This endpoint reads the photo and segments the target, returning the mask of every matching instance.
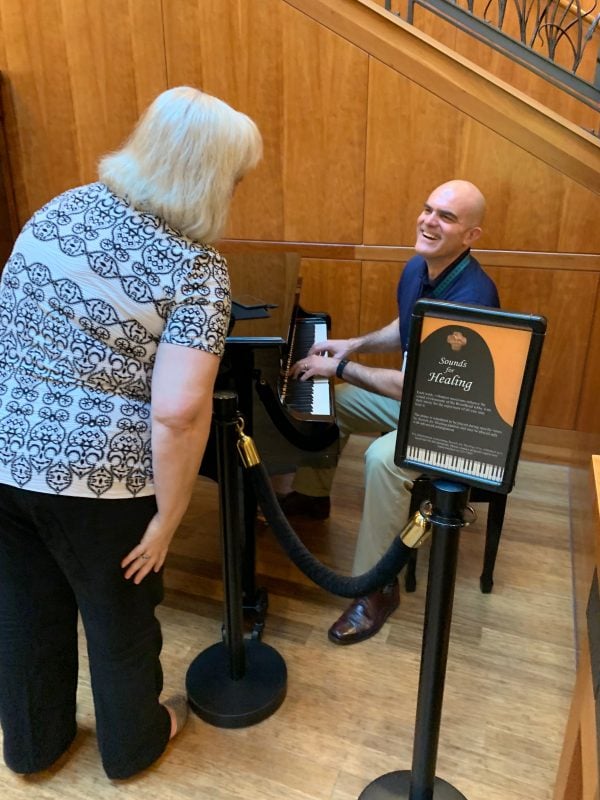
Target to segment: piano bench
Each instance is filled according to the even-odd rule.
[[[480,578],[480,588],[482,593],[491,593],[493,585],[493,573],[504,519],[507,500],[507,495],[497,493],[489,490],[473,487],[470,493],[470,503],[488,503],[488,510],[483,568]],[[409,519],[414,515],[424,501],[430,499],[431,493],[430,487],[431,481],[427,475],[422,474],[414,481],[411,496]],[[414,592],[416,588],[416,567],[418,550],[414,549],[410,554],[405,573],[405,587],[407,592]]]

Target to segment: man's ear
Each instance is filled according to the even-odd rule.
[[[469,229],[466,234],[464,243],[470,246],[479,239],[482,234],[482,229],[479,227],[474,227]]]

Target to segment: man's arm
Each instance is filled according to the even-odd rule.
[[[352,353],[369,353],[388,352],[400,349],[401,342],[400,340],[399,319],[397,318],[381,329],[360,336],[344,340],[327,340],[315,343],[311,348],[308,355],[322,355],[327,354],[338,360],[346,357]]]
[[[220,359],[215,355],[196,349],[162,342],[158,348],[152,381],[152,458],[157,505],[157,511],[139,543],[121,562],[126,578],[132,578],[137,585],[152,569],[156,572],[162,567],[172,538],[187,508],[205,448],[211,424],[213,389]]]
[[[291,377],[301,380],[317,377],[333,378],[341,360],[353,353],[365,353],[388,352],[400,349],[401,343],[398,317],[383,328],[365,335],[345,340],[327,340],[316,343],[312,346],[307,356],[294,364],[290,371]],[[366,366],[353,361],[344,366],[343,377],[345,381],[378,394],[396,399],[401,399],[404,375],[400,371]]]
[[[354,361],[348,361],[343,370],[343,379],[351,384],[390,398],[401,399],[404,375],[402,371],[396,370],[366,366]],[[305,380],[315,377],[322,377],[333,378],[336,374],[341,359],[328,356],[310,355],[296,363],[292,368],[290,372],[291,377],[301,380]]]
[[[402,396],[404,373],[399,370],[366,366],[354,361],[348,361],[343,370],[343,380],[353,385],[390,398],[400,400]],[[339,363],[336,361],[336,370]]]

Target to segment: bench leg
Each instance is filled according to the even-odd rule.
[[[480,588],[482,593],[491,593],[493,585],[493,575],[497,554],[506,508],[507,496],[498,494],[489,502],[485,546],[483,571],[480,577]]]

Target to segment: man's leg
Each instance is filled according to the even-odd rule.
[[[397,434],[395,430],[377,439],[370,445],[365,454],[365,493],[362,518],[360,524],[352,571],[353,575],[359,575],[374,566],[385,553],[393,540],[406,524],[411,500],[410,486],[420,472],[396,466],[394,459]]]
[[[397,467],[394,461],[397,432],[393,431],[373,441],[365,455],[365,496],[353,567],[353,575],[360,575],[375,565],[386,551],[394,538],[405,524],[410,506],[410,484],[419,473]],[[375,635],[399,603],[399,589],[397,581],[367,596],[356,599],[329,630],[329,639],[337,644],[353,644]]]
[[[340,432],[340,448],[342,451],[351,433],[373,433],[377,434],[394,429],[397,425],[399,413],[399,402],[347,384],[336,386],[335,394],[336,402],[336,419]],[[329,498],[335,474],[335,468],[320,469],[302,467],[297,470],[292,487],[293,491],[282,503],[282,508],[287,515],[304,514],[318,518],[326,518],[329,514]],[[326,498],[327,502],[318,504],[311,503],[311,498]],[[316,513],[311,514],[310,509],[315,509]]]

